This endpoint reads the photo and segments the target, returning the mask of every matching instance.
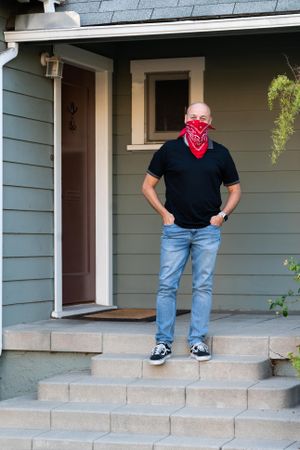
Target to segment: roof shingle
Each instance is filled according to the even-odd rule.
[[[57,11],[75,11],[79,13],[81,17],[81,22],[83,26],[125,22],[128,23],[152,21],[166,19],[185,19],[188,17],[219,17],[223,15],[263,14],[289,12],[300,12],[300,0],[151,0],[66,0],[64,4],[56,8]]]

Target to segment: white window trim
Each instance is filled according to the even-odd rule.
[[[73,307],[63,307],[62,290],[62,231],[61,176],[61,142],[62,138],[61,121],[61,79],[54,79],[54,310],[51,316],[57,318],[84,312],[112,308],[113,302],[112,276],[113,272],[112,255],[112,78],[113,64],[111,59],[68,45],[60,44],[54,46],[54,54],[61,57],[63,61],[72,65],[95,72],[95,159],[96,180],[95,193],[96,221],[96,303],[77,305]]]
[[[127,145],[127,151],[146,150],[154,150],[160,147],[160,144],[154,143],[150,143],[146,141],[147,129],[145,118],[145,95],[146,85],[145,87],[146,74],[150,73],[175,72],[189,72],[190,78],[190,103],[204,100],[204,81],[205,57],[192,57],[190,58],[175,58],[144,60],[135,60],[131,61],[130,69],[132,76],[132,138],[131,145]]]

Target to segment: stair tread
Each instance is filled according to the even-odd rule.
[[[83,372],[69,373],[61,374],[49,377],[42,380],[37,383],[39,384],[52,384],[69,383],[77,381],[87,377],[90,376],[90,371],[81,371]]]
[[[179,436],[175,436],[171,434],[157,443],[154,448],[156,450],[164,449],[164,448],[172,450],[185,450],[183,449],[192,450],[219,450],[224,447],[222,446],[227,443],[229,439],[227,438],[209,438],[201,437]]]
[[[227,450],[265,450],[263,449],[270,450],[283,450],[288,448],[291,449],[291,445],[295,442],[292,440],[281,440],[259,439],[249,439],[235,438],[223,446],[222,449]]]

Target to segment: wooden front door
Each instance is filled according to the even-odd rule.
[[[65,64],[62,82],[62,249],[63,271],[63,305],[75,304],[87,302],[95,302],[95,73]]]

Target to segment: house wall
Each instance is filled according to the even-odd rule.
[[[130,59],[193,56],[205,56],[206,62],[205,81],[205,101],[211,106],[216,129],[210,137],[230,148],[240,173],[243,195],[240,205],[222,229],[223,238],[216,269],[213,302],[215,310],[256,310],[267,311],[267,300],[283,293],[293,287],[292,277],[282,263],[287,256],[300,254],[300,155],[299,146],[300,138],[299,119],[296,124],[296,132],[288,143],[288,149],[275,166],[270,164],[271,132],[275,115],[268,110],[266,96],[268,86],[274,76],[280,73],[290,73],[282,52],[289,55],[292,62],[300,63],[295,46],[297,39],[293,35],[229,37],[153,42],[139,42],[120,45],[118,59],[115,64],[114,107],[114,277],[115,302],[120,306],[154,307],[159,265],[159,248],[161,221],[141,195],[141,184],[152,154],[148,152],[129,153],[125,146],[131,143],[131,80],[129,68]],[[189,307],[191,290],[191,267],[187,266],[181,285],[178,300],[178,307]],[[162,181],[157,187],[161,195],[164,189]]]
[[[40,63],[40,53],[46,49],[36,46],[20,45],[19,56],[4,67],[4,214],[4,237],[3,250],[4,254],[3,271],[3,322],[4,326],[16,323],[48,318],[53,308],[53,163],[52,159],[53,147],[53,92],[52,81],[45,78]],[[3,28],[5,18],[0,17],[0,23]]]

